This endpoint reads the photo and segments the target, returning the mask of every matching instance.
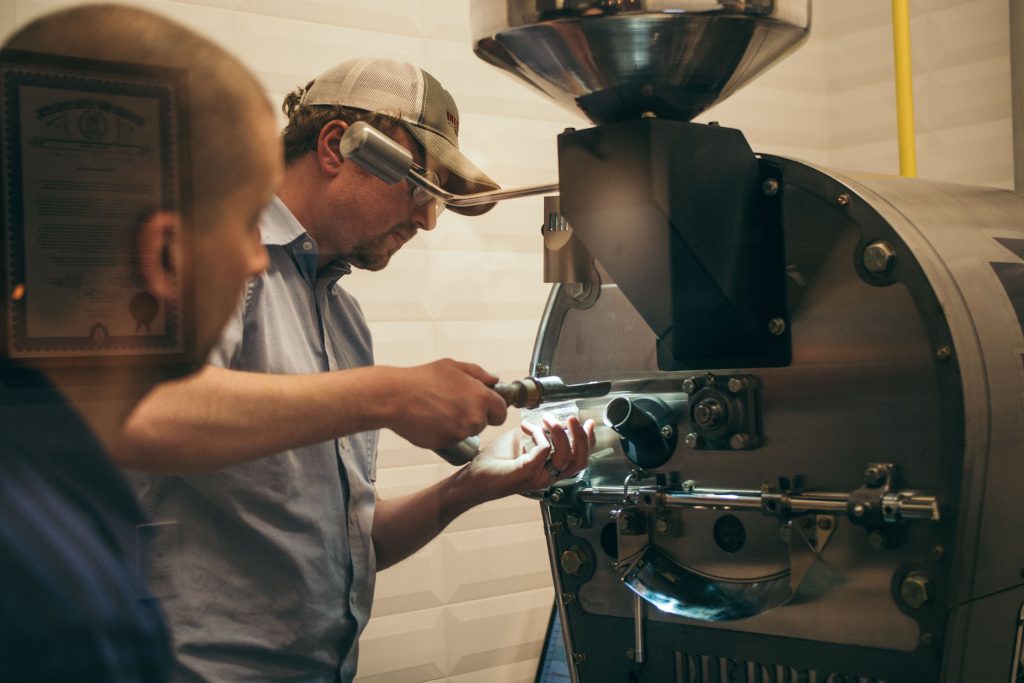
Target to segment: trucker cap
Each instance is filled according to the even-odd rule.
[[[299,99],[302,105],[337,105],[384,114],[401,120],[410,134],[422,145],[428,155],[444,165],[451,173],[443,188],[458,195],[499,189],[498,185],[458,150],[459,115],[455,101],[434,77],[414,65],[385,58],[356,58],[344,62],[319,75]],[[467,215],[480,215],[495,205],[491,204],[462,207],[448,206],[450,210]]]

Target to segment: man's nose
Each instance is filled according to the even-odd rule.
[[[437,200],[433,199],[423,204],[414,207],[413,216],[413,222],[418,229],[428,231],[432,230],[436,227],[437,217],[436,204]]]

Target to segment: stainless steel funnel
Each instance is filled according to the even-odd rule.
[[[810,0],[471,0],[471,21],[474,50],[479,57],[516,75],[564,107],[582,113],[596,123],[611,123],[648,115],[688,121],[751,80],[807,38],[810,22]]]

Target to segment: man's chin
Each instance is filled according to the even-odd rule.
[[[358,254],[350,256],[347,260],[350,265],[356,268],[371,271],[378,271],[384,269],[388,264],[393,254],[389,253],[376,253],[372,254]]]

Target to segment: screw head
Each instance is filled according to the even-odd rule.
[[[560,488],[556,488],[549,494],[549,500],[554,503],[559,503],[563,499],[564,495],[564,491]]]
[[[780,336],[786,331],[786,324],[785,320],[779,317],[776,317],[769,320],[768,327],[769,332],[774,336]]]
[[[690,394],[694,393],[696,389],[696,382],[692,379],[687,379],[682,382],[681,387],[683,392]]]
[[[779,182],[773,178],[769,178],[764,181],[762,185],[762,191],[765,196],[771,197],[776,195],[779,189]]]
[[[727,386],[730,392],[735,394],[739,394],[746,388],[747,384],[746,380],[736,377],[729,379]]]
[[[684,444],[687,448],[694,449],[696,448],[699,442],[699,437],[696,433],[692,432],[687,434],[684,438]]]
[[[942,559],[945,553],[945,548],[941,545],[935,545],[930,549],[928,554],[929,558],[936,561]],[[1021,573],[1024,575],[1024,572]]]
[[[562,523],[556,521],[551,524],[549,528],[550,534],[555,535],[562,533],[563,529]]]
[[[946,361],[950,359],[953,355],[952,350],[949,346],[943,345],[938,348],[935,353],[936,359],[940,361]]]
[[[582,653],[574,653],[572,656],[572,660],[575,665],[581,665],[587,663],[587,658],[586,654]]]
[[[885,473],[883,469],[873,465],[866,468],[864,475],[864,484],[870,487],[876,487],[882,485],[885,479]]]
[[[674,433],[673,427],[669,425],[664,425],[660,430],[661,436],[665,439],[671,439]]]
[[[547,376],[549,374],[550,370],[549,366],[543,363],[537,363],[534,368],[534,374],[539,377]]]
[[[829,517],[823,517],[818,518],[817,523],[818,530],[827,531],[833,528],[833,520]]]
[[[576,601],[576,594],[572,592],[563,592],[561,595],[561,599],[564,605],[573,605]]]
[[[571,513],[567,515],[566,520],[569,527],[574,529],[579,528],[582,526],[583,521],[579,514]]]
[[[663,535],[670,535],[672,528],[672,522],[670,518],[661,515],[655,522],[655,529],[658,534]]]
[[[845,207],[849,205],[851,201],[851,196],[847,193],[842,193],[837,196],[836,200],[839,205]]]
[[[736,433],[730,439],[730,446],[735,450],[742,450],[748,448],[751,442],[749,435],[742,433]]]
[[[853,515],[856,517],[863,517],[867,511],[867,507],[863,504],[859,503],[853,507]]]

